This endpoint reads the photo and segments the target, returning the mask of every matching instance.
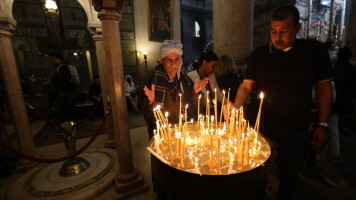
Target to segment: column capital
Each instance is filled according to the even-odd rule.
[[[92,36],[93,34],[93,38],[94,42],[96,40],[102,40],[103,36],[102,35],[102,25],[100,21],[88,21],[88,26],[89,32]]]
[[[0,36],[9,36],[7,37],[14,35],[11,32],[15,30],[16,25],[16,21],[14,19],[6,17],[0,17]]]
[[[113,20],[120,21],[121,19],[121,15],[118,11],[114,10],[110,10],[105,9],[98,11],[98,18],[101,20]]]
[[[123,7],[124,0],[92,0],[92,2],[94,9],[98,12],[103,9],[115,10],[121,12]]]

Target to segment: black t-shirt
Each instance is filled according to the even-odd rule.
[[[319,41],[301,40],[297,39],[292,48],[287,52],[281,51],[274,48],[273,45],[266,45],[259,48],[252,52],[248,60],[248,64],[244,80],[253,80],[256,84],[256,93],[258,96],[261,91],[265,93],[265,109],[264,110],[267,124],[266,128],[270,128],[281,131],[293,131],[306,129],[309,121],[309,116],[312,105],[312,89],[316,82],[331,79],[332,75],[331,64],[327,49]]]
[[[54,75],[52,82],[54,91],[52,91],[56,96],[59,94],[68,94],[75,93],[77,88],[76,86],[71,80],[72,77],[68,65],[62,64],[59,66],[58,66]]]

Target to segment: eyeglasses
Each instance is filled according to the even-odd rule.
[[[177,65],[181,64],[181,58],[177,58],[173,59],[169,58],[166,58],[165,61],[168,65],[171,65],[173,63]]]

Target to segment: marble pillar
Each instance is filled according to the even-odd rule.
[[[353,55],[350,61],[352,65],[356,66],[356,2],[354,1],[352,1],[351,5],[351,9],[350,13],[348,29],[346,46],[348,46],[351,50],[353,54]]]
[[[8,101],[11,108],[14,123],[21,151],[33,156],[37,155],[36,154],[36,150],[32,136],[30,124],[26,110],[25,103],[22,90],[20,83],[17,66],[16,63],[11,39],[12,35],[10,32],[14,30],[16,23],[13,19],[5,17],[0,17],[0,47],[1,51],[0,56],[0,74],[2,75],[2,79],[6,89]]]
[[[214,41],[214,51],[220,56],[225,54],[231,56],[238,63],[236,64],[243,63],[253,48],[253,12],[254,0],[235,1],[237,0],[213,0],[213,7]]]
[[[105,61],[104,45],[103,43],[102,26],[100,22],[101,21],[89,21],[88,24],[89,31],[92,36],[92,37],[95,42],[96,49],[96,53],[98,65],[99,74],[101,82],[102,97],[103,101],[104,112],[108,109],[108,105],[109,89],[108,85],[106,68]],[[107,122],[105,125],[104,130],[107,132],[108,138],[106,142],[105,147],[110,148],[116,148],[113,127],[111,112],[108,117]]]
[[[111,102],[111,108],[113,127],[118,157],[119,167],[119,171],[116,177],[115,181],[118,192],[123,193],[142,187],[144,184],[143,178],[134,166],[133,161],[131,143],[128,126],[128,114],[126,104],[126,100],[124,82],[124,75],[122,57],[120,38],[119,23],[121,16],[118,11],[110,9],[101,9],[98,13],[98,17],[101,21],[102,26],[103,42],[105,53],[105,59],[107,79],[108,91]]]

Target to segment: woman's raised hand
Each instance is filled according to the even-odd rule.
[[[198,78],[199,77],[196,77],[194,85],[194,90],[196,94],[198,93],[203,89],[204,89],[209,80],[208,76],[207,78],[206,76],[203,80],[199,81]]]
[[[150,104],[152,104],[154,102],[155,96],[155,91],[154,93],[155,86],[153,83],[151,86],[151,90],[148,89],[147,86],[144,86],[144,90],[145,94],[146,95],[148,99]]]

